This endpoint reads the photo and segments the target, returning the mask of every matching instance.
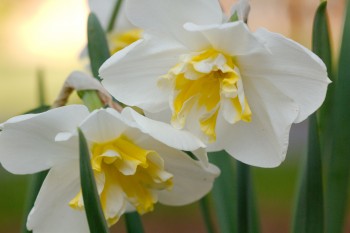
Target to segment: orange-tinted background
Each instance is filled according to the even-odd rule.
[[[78,60],[79,53],[86,43],[86,22],[88,10],[84,0],[0,0],[0,122],[4,121],[11,116],[16,115],[37,106],[38,102],[36,72],[39,68],[44,70],[47,105],[53,102],[66,76],[74,69],[84,70],[84,64]],[[268,233],[288,232],[291,221],[292,208],[301,157],[305,156],[305,148],[306,132],[305,124],[301,124],[292,130],[291,143],[286,161],[277,169],[261,169],[257,168],[253,169],[263,232]],[[311,30],[315,11],[319,3],[319,0],[252,0],[249,21],[249,26],[253,31],[259,27],[265,27],[271,31],[278,32],[299,42],[310,48],[311,41]],[[0,233],[11,232],[18,232],[27,186],[27,177],[14,176],[0,169]],[[188,207],[166,208],[160,207],[153,213],[145,215],[143,219],[146,226],[147,232],[167,232],[199,233],[205,232],[197,204]],[[344,0],[329,0],[328,7],[333,36],[334,54],[337,54],[342,23],[344,4]],[[235,0],[222,0],[223,5],[226,11]],[[123,228],[122,223],[114,228]]]

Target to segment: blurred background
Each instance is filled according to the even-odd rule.
[[[38,98],[37,71],[42,69],[45,79],[44,85],[47,104],[52,103],[65,79],[72,70],[84,70],[84,63],[78,60],[79,54],[86,43],[86,24],[88,9],[85,0],[0,0],[0,122],[38,106]],[[293,126],[291,134],[291,141],[286,161],[280,167],[273,169],[253,169],[255,186],[261,224],[264,233],[287,232],[291,223],[291,219],[301,159],[306,156],[306,143],[307,137],[306,122]],[[248,24],[253,31],[259,27],[263,27],[291,38],[310,48],[311,44],[311,31],[314,14],[320,0],[251,0],[251,11]],[[10,174],[0,167],[0,233],[19,232],[28,184],[28,176],[17,176]],[[147,214],[143,218],[147,232],[170,232],[197,233],[205,232],[197,204],[191,206],[172,208],[159,206],[154,213]],[[339,47],[339,40],[343,23],[344,0],[328,0],[328,6],[335,58]],[[227,12],[234,0],[223,0],[222,5]],[[123,224],[119,223],[114,228],[119,232],[123,232]],[[78,101],[76,97],[73,102]]]

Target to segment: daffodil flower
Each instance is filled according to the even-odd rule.
[[[125,2],[128,0],[123,0],[122,4],[117,17],[116,18],[114,24],[114,28],[110,31],[107,34],[108,43],[112,54],[120,50],[134,42],[138,40],[142,37],[142,30],[136,27],[130,22],[126,16],[125,11]],[[89,9],[96,14],[103,28],[107,29],[109,25],[115,6],[118,0],[88,0]]]
[[[278,165],[284,160],[288,145],[289,130],[292,124],[303,121],[321,105],[324,99],[329,81],[324,63],[314,54],[299,44],[278,34],[262,29],[252,33],[243,21],[225,22],[225,17],[217,0],[150,0],[146,1],[128,0],[126,8],[127,14],[131,22],[138,27],[144,29],[147,36],[117,53],[105,62],[100,70],[103,85],[118,100],[130,106],[139,106],[151,118],[171,123],[176,129],[187,129],[208,144],[208,151],[225,150],[235,158],[245,163],[263,167],[273,167]]]
[[[11,119],[1,125],[2,131],[0,135],[0,161],[3,167],[14,174],[28,174],[50,169],[27,220],[27,227],[35,233],[45,233],[49,232],[62,233],[70,232],[79,233],[89,232],[80,188],[79,169],[79,153],[77,133],[77,127],[81,128],[88,141],[91,154],[91,162],[103,211],[109,225],[114,224],[124,212],[137,211],[142,214],[153,210],[154,204],[158,202],[170,205],[184,205],[197,200],[210,191],[215,177],[219,174],[219,170],[208,162],[205,151],[199,148],[204,145],[190,133],[174,129],[169,125],[148,119],[129,108],[124,109],[121,114],[113,109],[103,109],[94,111],[90,114],[85,106],[79,105],[72,105],[51,110],[44,113],[19,116]],[[191,158],[183,152],[177,149],[192,151],[197,160]]]

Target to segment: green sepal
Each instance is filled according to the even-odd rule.
[[[332,126],[333,128],[333,141],[330,160],[326,177],[327,181],[326,190],[325,208],[326,218],[326,233],[338,233],[343,232],[349,194],[350,162],[350,148],[349,144],[350,140],[350,85],[350,71],[349,67],[350,61],[350,1],[347,1],[345,18],[342,41],[338,66],[338,72],[334,94],[334,117]]]
[[[140,215],[136,212],[125,213],[125,221],[127,232],[128,233],[143,233],[144,231]]]
[[[93,172],[91,165],[90,158],[90,154],[87,142],[81,130],[78,129],[79,138],[80,166],[80,175],[81,187],[84,205],[88,223],[90,231],[90,233],[108,233],[109,231],[102,209],[97,189]]]
[[[100,81],[102,80],[99,77],[99,69],[104,62],[110,57],[110,54],[108,44],[104,30],[101,25],[98,19],[94,13],[90,13],[88,19],[88,50],[90,61],[91,68],[93,76]]]

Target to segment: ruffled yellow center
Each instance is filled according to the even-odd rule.
[[[244,94],[242,81],[237,67],[231,57],[214,49],[208,49],[201,52],[188,54],[181,56],[180,63],[171,68],[170,71],[159,80],[159,86],[170,81],[173,92],[172,99],[172,117],[171,121],[174,126],[178,128],[183,128],[189,115],[193,116],[199,121],[200,129],[207,137],[208,141],[212,142],[216,140],[216,125],[218,114],[222,107],[223,117],[231,124],[241,120],[248,122],[251,121],[251,111]]]
[[[113,54],[126,47],[136,41],[140,39],[141,39],[143,30],[136,28],[134,29],[128,30],[121,33],[111,33],[108,37],[110,46],[111,54]]]
[[[124,213],[126,205],[125,199],[141,214],[152,211],[154,205],[157,201],[157,196],[156,191],[168,189],[171,189],[173,185],[172,180],[172,175],[164,170],[164,163],[162,158],[154,151],[144,149],[135,144],[125,136],[121,135],[120,137],[110,142],[98,144],[98,143],[93,144],[91,151],[92,155],[91,161],[103,210],[108,224],[112,225],[117,222],[120,216]],[[82,210],[84,207],[81,190],[71,201],[69,204],[72,208]]]

